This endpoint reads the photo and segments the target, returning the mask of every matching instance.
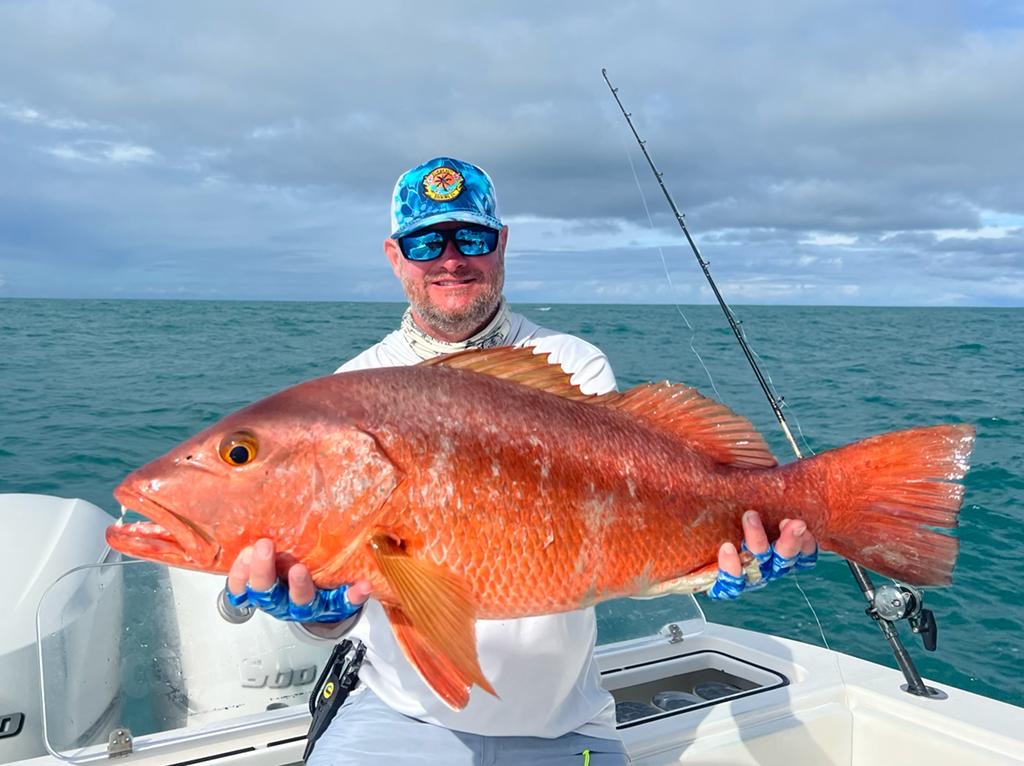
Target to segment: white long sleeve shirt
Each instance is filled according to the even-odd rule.
[[[368,648],[360,674],[361,681],[389,706],[404,714],[455,730],[484,735],[555,737],[571,732],[616,739],[613,697],[602,688],[594,653],[597,627],[594,609],[508,620],[481,620],[477,622],[477,643],[481,669],[497,691],[499,699],[474,686],[466,709],[453,712],[430,689],[402,653],[380,604],[373,598],[365,604],[349,634],[362,640]],[[615,389],[616,382],[607,359],[599,349],[577,337],[544,328],[513,312],[508,345],[529,346],[550,354],[551,361],[560,364],[585,393],[600,394]],[[337,372],[415,364],[420,361],[399,329],[340,367]]]

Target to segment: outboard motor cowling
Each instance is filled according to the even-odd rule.
[[[0,580],[7,590],[0,632],[0,764],[45,754],[36,623],[37,610],[44,593],[62,575],[75,567],[102,562],[109,553],[103,531],[113,520],[109,514],[88,501],[30,494],[0,494]],[[103,719],[113,716],[119,687],[119,667],[93,668],[98,684],[73,700],[75,727],[81,727],[80,735],[103,724]],[[86,631],[69,624],[69,635],[80,635],[90,643],[112,645],[118,641],[120,626],[118,618],[106,624],[93,622]],[[103,612],[120,615],[121,588],[110,587],[99,597],[105,601]],[[68,660],[88,662],[88,654]]]

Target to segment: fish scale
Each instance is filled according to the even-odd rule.
[[[969,425],[932,426],[878,436],[781,467],[748,421],[686,386],[661,383],[598,396],[584,396],[558,366],[524,348],[462,352],[418,365],[344,373],[299,384],[238,411],[127,477],[114,493],[124,505],[150,517],[153,523],[108,529],[108,542],[130,555],[208,571],[225,572],[243,548],[262,537],[273,538],[281,569],[297,561],[307,565],[320,588],[368,579],[408,660],[447,705],[463,707],[473,684],[494,693],[476,658],[474,621],[574,610],[609,598],[707,587],[697,574],[713,564],[722,542],[740,542],[742,512],[756,509],[771,528],[787,517],[803,520],[824,548],[911,584],[947,584],[956,558],[957,540],[935,529],[955,527],[974,433]]]

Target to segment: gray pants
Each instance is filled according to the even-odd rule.
[[[366,688],[347,699],[330,725],[317,742],[307,763],[311,766],[365,766],[372,764],[467,766],[495,766],[504,765],[555,766],[565,764],[597,766],[623,766],[629,762],[621,741],[571,733],[555,739],[531,737],[484,736],[454,731],[405,716],[391,709]]]

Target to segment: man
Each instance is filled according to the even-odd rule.
[[[289,572],[287,590],[277,582],[272,542],[263,539],[241,555],[229,575],[227,588],[236,604],[251,601],[280,617],[307,623],[308,631],[333,640],[348,632],[367,644],[366,659],[360,672],[361,687],[348,699],[314,749],[311,764],[430,763],[444,764],[585,762],[595,765],[627,763],[615,729],[614,700],[602,689],[594,655],[596,627],[594,609],[513,620],[478,621],[477,640],[481,668],[498,693],[499,699],[475,688],[465,709],[453,712],[435,695],[404,656],[378,602],[370,599],[370,583],[358,582],[331,592],[317,591],[304,565],[294,565]],[[491,179],[478,166],[441,156],[404,173],[396,183],[392,206],[392,230],[383,247],[410,303],[399,329],[339,368],[337,372],[409,364],[466,348],[505,345],[532,346],[562,366],[585,393],[599,394],[615,389],[615,379],[604,353],[579,338],[544,328],[510,311],[502,296],[507,229],[499,218]],[[767,581],[798,565],[811,564],[817,547],[801,521],[786,522],[773,549],[755,513],[744,517],[745,545],[757,554]],[[733,544],[725,543],[719,553],[720,578],[711,595],[732,599],[745,587],[738,554]]]

